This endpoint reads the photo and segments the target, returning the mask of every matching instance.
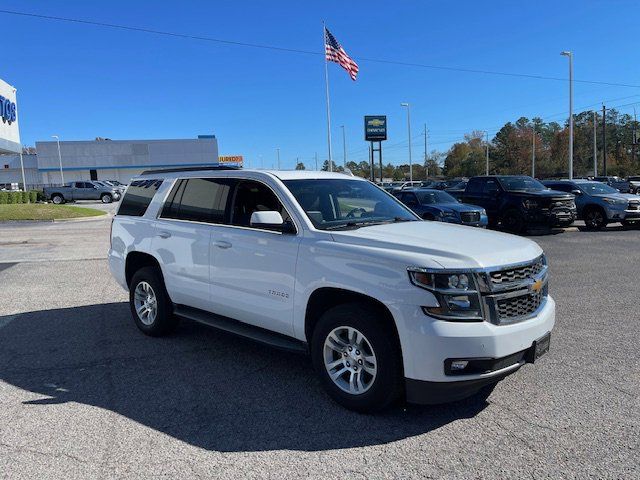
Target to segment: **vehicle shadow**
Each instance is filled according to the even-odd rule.
[[[320,387],[307,357],[279,351],[184,320],[175,334],[162,338],[146,337],[133,325],[127,303],[112,303],[26,313],[0,319],[0,374],[0,380],[43,397],[22,403],[32,407],[34,416],[44,406],[76,402],[106,409],[195,446],[216,451],[259,451],[284,449],[306,451],[346,448],[386,443],[429,432],[457,419],[473,417],[486,407],[486,400],[473,399],[442,406],[406,408],[399,406],[375,415],[363,415],[348,411],[333,403]]]

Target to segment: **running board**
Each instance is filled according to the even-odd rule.
[[[185,318],[261,343],[266,344],[279,349],[291,352],[308,354],[308,349],[307,343],[285,335],[274,332],[229,318],[195,308],[182,305],[174,305],[174,312],[177,316]]]

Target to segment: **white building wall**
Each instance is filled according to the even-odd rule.
[[[19,154],[7,155],[0,155],[0,186],[13,183],[19,183],[22,189],[22,173],[20,163],[20,158]],[[37,168],[37,162],[36,155],[30,155],[24,154],[23,160],[25,176],[25,180],[29,189],[39,187],[42,183],[42,177]]]
[[[107,140],[85,141],[60,141],[60,149],[64,182],[91,179],[91,170],[95,170],[98,179],[112,179],[127,183],[134,176],[149,168],[165,168],[185,166],[209,166],[218,164],[218,147],[216,138],[199,138],[195,139],[151,140]],[[60,164],[56,141],[36,142],[38,165],[44,183],[49,184],[61,183]]]

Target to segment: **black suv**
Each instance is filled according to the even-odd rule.
[[[506,230],[519,233],[524,232],[531,226],[566,227],[576,220],[576,207],[573,195],[566,193],[547,189],[543,184],[528,176],[479,176],[470,179],[462,196],[462,202],[480,206],[486,209],[489,220],[489,225],[494,227],[499,225]]]

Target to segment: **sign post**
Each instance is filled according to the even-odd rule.
[[[383,115],[364,116],[365,124],[365,141],[370,141],[370,178],[372,182],[375,181],[375,170],[374,153],[378,152],[380,175],[380,182],[382,182],[383,175],[382,152],[382,141],[387,141],[387,117]],[[375,147],[374,143],[377,143],[377,148]]]

